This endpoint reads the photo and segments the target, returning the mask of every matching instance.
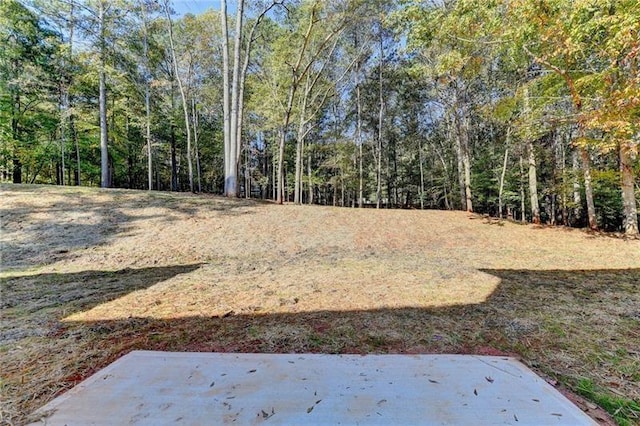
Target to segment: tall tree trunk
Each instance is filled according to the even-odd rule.
[[[533,144],[529,138],[527,141],[528,161],[529,170],[528,174],[529,186],[530,199],[532,215],[532,222],[536,224],[541,224],[540,213],[540,209],[538,200],[537,181],[537,170],[536,159]]]
[[[187,140],[187,161],[189,185],[190,192],[194,192],[193,166],[192,162],[191,141],[191,128],[186,95],[179,72],[178,63],[173,38],[173,26],[168,4],[168,0],[164,0],[164,7],[168,22],[170,49],[174,67],[175,77],[177,81],[182,102],[182,103]]]
[[[624,218],[623,223],[623,227],[627,236],[638,237],[639,233],[637,204],[634,191],[635,187],[633,167],[633,157],[635,153],[632,148],[630,143],[621,143],[619,148],[621,180],[621,187],[623,203]]]
[[[265,15],[276,5],[281,4],[280,1],[273,0],[270,5],[263,9],[254,22],[248,36],[244,59],[237,82],[237,112],[231,116],[236,116],[234,130],[235,136],[233,144],[235,145],[237,154],[236,163],[236,170],[243,147],[242,131],[244,118],[244,88],[251,55],[251,50],[255,31]],[[241,0],[238,9],[236,19],[236,26],[235,47],[239,46],[242,38],[242,20],[244,5],[244,0]],[[237,59],[234,65],[234,73],[239,64],[239,50],[237,53]],[[226,48],[227,60],[227,80],[228,78],[228,47]],[[226,19],[225,19],[223,32],[227,35],[226,24]],[[225,2],[225,17],[226,15],[226,0]],[[233,196],[233,194],[227,194],[227,196]],[[228,80],[225,86],[228,87]],[[226,39],[228,44],[228,34]]]
[[[284,184],[285,175],[284,164],[285,144],[286,140],[286,133],[285,129],[288,128],[289,114],[286,114],[285,123],[285,128],[279,129],[279,150],[278,154],[277,177],[277,187],[276,202],[279,204],[283,204],[284,200],[284,193],[285,191]],[[289,98],[292,99],[292,96]]]
[[[595,212],[595,206],[593,196],[592,178],[591,176],[589,152],[585,147],[580,147],[579,150],[582,164],[584,180],[585,194],[587,205],[588,226],[592,230],[598,230],[597,220]]]
[[[128,112],[125,112],[125,136],[127,143],[127,185],[128,189],[133,189],[134,185],[134,175],[133,170],[135,162],[136,162],[134,157],[133,150],[132,142],[130,136],[130,118]]]
[[[308,153],[307,167],[308,181],[308,204],[313,204],[313,192],[314,194],[313,187],[312,179],[311,158],[311,151],[309,148]]]
[[[62,107],[60,113],[60,145],[61,169],[62,173],[60,185],[64,186],[65,184],[64,175],[66,170],[65,159],[66,155],[65,150],[67,142],[68,127],[66,118],[68,115],[69,108],[68,99],[68,88],[61,88],[61,101]]]
[[[277,201],[280,205],[283,201],[284,181],[284,155],[286,139],[289,130],[294,98],[298,88],[302,80],[308,73],[317,58],[331,39],[339,33],[339,31],[333,31],[317,46],[317,50],[310,60],[302,67],[303,58],[311,40],[311,36],[314,26],[320,21],[317,17],[315,8],[318,3],[315,3],[309,16],[309,23],[294,65],[291,68],[291,84],[289,87],[286,106],[283,119],[282,127],[280,127],[278,169],[278,180]],[[337,39],[334,47],[334,49],[337,43]]]
[[[173,79],[171,82],[171,109],[170,132],[170,139],[171,161],[171,191],[178,191],[178,178],[177,157],[176,136],[175,132],[176,128],[173,116],[173,114],[175,107],[175,101]]]
[[[295,171],[294,196],[294,204],[302,204],[302,176],[303,164],[302,166],[304,140],[306,132],[306,115],[307,101],[311,82],[309,77],[307,77],[305,85],[304,95],[302,96],[299,114],[299,122],[297,134],[296,148]]]
[[[575,149],[572,152],[572,164],[573,196],[573,201],[574,205],[573,212],[573,218],[572,222],[575,223],[575,221],[579,220],[581,216],[582,204],[581,198],[580,185],[578,177],[579,173],[579,162],[578,153]]]
[[[420,202],[421,210],[425,209],[424,208],[424,200],[425,196],[424,189],[424,176],[423,153],[423,148],[421,142],[420,136],[418,136],[419,159],[420,181]],[[445,196],[446,198],[446,193]]]
[[[147,19],[147,3],[141,0],[140,4],[142,9],[143,19],[143,51],[145,66],[145,135],[147,146],[147,167],[148,189],[150,192],[153,188],[153,169],[152,152],[151,129],[150,100],[150,82],[151,74],[149,60],[148,26]]]
[[[565,70],[561,69],[542,58],[536,56],[525,47],[525,51],[539,63],[543,64],[552,70],[564,80],[570,93],[574,107],[578,116],[578,122],[577,124],[579,137],[584,134],[584,124],[581,115],[583,106],[581,97],[572,78],[570,73]],[[585,147],[579,147],[580,155],[582,162],[584,176],[585,194],[587,209],[588,220],[590,229],[594,230],[598,230],[597,219],[595,213],[595,206],[593,198],[593,191],[591,179],[589,153]]]
[[[229,169],[229,175],[226,179],[229,187],[224,190],[227,196],[238,197],[238,186],[237,182],[238,176],[238,167],[240,155],[239,138],[240,131],[239,126],[241,124],[239,119],[240,111],[239,106],[240,90],[240,71],[241,67],[240,56],[240,52],[242,37],[242,27],[244,4],[244,0],[238,0],[236,14],[236,22],[234,42],[233,70],[232,74],[231,93],[231,113],[229,127],[231,132],[229,158],[230,162]]]
[[[76,164],[77,170],[76,168],[75,184],[80,187],[81,183],[81,164],[79,143],[75,129],[74,118],[73,114],[70,114],[69,121],[70,133],[73,139],[75,147],[76,160]]]
[[[108,144],[107,100],[106,87],[105,56],[106,58],[106,42],[104,8],[104,1],[100,0],[98,13],[99,25],[100,62],[99,71],[99,105],[100,127],[100,140],[101,162],[101,188],[107,188],[111,186],[109,169]]]
[[[199,121],[197,112],[196,103],[195,99],[192,99],[192,114],[193,126],[194,142],[196,165],[196,171],[198,191],[200,193],[202,192],[201,175],[201,168],[199,152],[199,148],[198,131]]]
[[[467,210],[466,199],[464,165],[462,147],[457,116],[457,112],[455,110],[450,114],[449,131],[449,137],[453,139],[457,163],[457,173],[459,189],[461,210]]]
[[[567,207],[568,201],[567,173],[566,168],[566,151],[562,133],[559,129],[557,133],[558,137],[558,160],[561,172],[561,197],[560,202],[561,204],[560,209],[561,207],[562,222],[563,226],[568,226],[568,211]]]
[[[377,156],[377,179],[376,202],[376,209],[381,207],[382,192],[381,187],[382,189],[382,142],[383,134],[384,112],[383,81],[383,68],[384,54],[382,28],[380,31],[380,38],[379,42],[380,46],[379,76],[379,106],[378,127]]]
[[[361,115],[362,109],[361,105],[360,88],[359,80],[356,87],[357,107],[357,126],[356,133],[357,131],[358,155],[359,163],[358,167],[359,179],[359,183],[358,204],[360,208],[364,207],[363,178],[363,151],[362,147],[363,143],[362,136],[362,117]],[[359,74],[359,68],[358,71]]]
[[[232,165],[231,148],[231,128],[230,93],[229,70],[229,35],[227,23],[227,5],[226,0],[221,0],[221,9],[220,13],[221,17],[223,65],[223,125],[224,147],[224,194],[227,196],[236,196],[235,189],[235,184],[233,181],[231,163]]]
[[[511,127],[508,127],[507,130],[505,146],[505,150],[502,170],[500,178],[499,187],[499,212],[498,217],[502,219],[503,217],[503,195],[504,181],[506,173],[508,158],[508,154],[510,142]]]
[[[537,167],[535,153],[532,138],[531,131],[527,130],[525,133],[525,138],[527,147],[529,171],[528,175],[529,181],[529,189],[532,218],[532,222],[535,224],[541,224],[540,214],[540,210],[538,198],[537,183]],[[524,114],[526,118],[530,118],[531,112],[529,101],[529,93],[528,86],[524,86]]]
[[[467,212],[473,212],[471,184],[471,168],[469,140],[469,120],[466,116],[461,119],[461,125],[460,129],[461,135],[462,160],[464,169],[464,181],[465,203]]]
[[[272,176],[271,178],[272,200],[276,201],[277,199],[277,179],[276,175],[277,167],[276,160],[278,157],[277,158],[275,154],[273,156],[272,154],[271,168]]]
[[[519,158],[520,174],[520,190],[521,212],[521,222],[524,223],[526,222],[525,195],[524,174],[523,158],[521,153]]]
[[[69,134],[73,142],[75,149],[76,163],[75,180],[75,185],[80,186],[81,184],[81,167],[79,143],[75,130],[73,111],[73,100],[68,91],[68,87],[67,86],[68,106],[68,110],[67,117],[69,125]],[[69,47],[68,58],[70,64],[73,60],[74,34],[75,30],[75,21],[74,12],[75,6],[72,1],[69,5],[70,7],[68,24],[69,22]],[[72,78],[70,76],[68,84],[71,85]]]

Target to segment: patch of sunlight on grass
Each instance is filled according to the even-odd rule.
[[[394,261],[352,260],[331,264],[318,262],[311,267],[307,265],[290,265],[266,271],[242,271],[238,273],[227,273],[212,266],[187,274],[177,276],[145,289],[137,290],[116,299],[99,304],[92,308],[66,317],[64,321],[85,321],[114,320],[132,317],[163,318],[181,318],[193,316],[216,317],[231,313],[248,315],[259,314],[311,312],[322,311],[357,311],[383,309],[412,308],[436,309],[445,307],[480,304],[486,302],[499,286],[500,279],[490,274],[474,270],[461,270],[442,275],[434,274],[430,267],[414,268],[409,271],[409,265]]]

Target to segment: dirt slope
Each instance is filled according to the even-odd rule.
[[[2,320],[0,328],[4,422],[23,422],[26,414],[124,353],[136,349],[289,352],[381,353],[398,352],[508,353],[520,356],[525,362],[595,400],[622,400],[618,417],[632,421],[639,414],[640,388],[640,242],[560,228],[545,228],[493,221],[459,212],[352,209],[285,205],[201,196],[98,189],[0,185]]]

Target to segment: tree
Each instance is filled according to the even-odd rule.
[[[0,3],[0,37],[3,41],[4,47],[0,52],[0,88],[2,89],[0,99],[0,132],[3,142],[3,153],[11,164],[4,164],[5,170],[11,170],[13,183],[23,183],[25,176],[23,168],[27,165],[31,182],[35,181],[50,153],[51,142],[59,124],[59,115],[54,117],[49,112],[55,104],[56,94],[52,89],[58,86],[56,76],[58,72],[55,54],[59,52],[60,40],[59,35],[51,30],[31,11],[18,2],[12,0]],[[41,144],[43,135],[48,142]]]
[[[187,138],[187,160],[188,168],[189,188],[191,192],[194,192],[193,170],[191,146],[191,123],[189,117],[187,97],[182,81],[179,70],[175,46],[174,47],[173,25],[169,9],[168,0],[164,0],[163,6],[167,18],[169,34],[170,49],[174,70],[180,93],[184,116],[184,120]]]

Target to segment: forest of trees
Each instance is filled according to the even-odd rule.
[[[277,201],[355,207],[459,209],[536,223],[582,227],[638,234],[640,111],[640,4],[635,0],[266,0],[234,1],[198,15],[176,15],[169,0],[1,0],[0,9],[0,180],[13,182],[219,193],[232,197],[272,198]]]

